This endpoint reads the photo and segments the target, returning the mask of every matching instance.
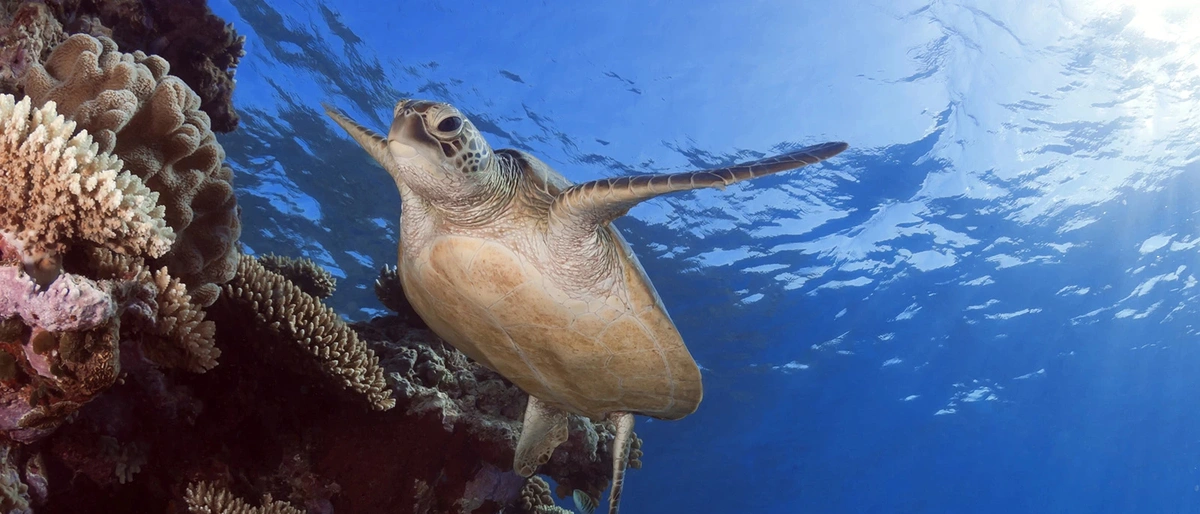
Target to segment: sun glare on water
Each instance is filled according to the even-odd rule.
[[[1118,12],[1132,9],[1134,16],[1128,25],[1129,29],[1138,31],[1148,38],[1181,43],[1189,43],[1194,48],[1200,41],[1200,30],[1196,29],[1200,19],[1200,0],[1080,0],[1081,7],[1086,6],[1110,12]],[[1195,58],[1200,59],[1200,54],[1193,54]]]

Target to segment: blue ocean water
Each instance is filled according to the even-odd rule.
[[[706,398],[696,414],[677,422],[639,420],[646,465],[628,476],[622,512],[1158,513],[1200,511],[1200,416],[1194,399],[1200,388],[1200,336],[1196,327],[1200,241],[1200,6],[1189,0],[924,1],[734,2],[421,2],[218,0],[212,8],[248,38],[235,97],[243,121],[238,131],[222,137],[244,210],[244,241],[252,252],[308,256],[333,271],[341,282],[331,305],[354,320],[383,312],[370,289],[379,267],[395,263],[399,197],[389,177],[320,112],[325,101],[378,130],[387,126],[396,99],[414,97],[450,102],[467,113],[495,147],[514,147],[536,154],[575,182],[625,174],[716,167],[827,140],[847,140],[852,149],[827,163],[719,190],[680,194],[645,203],[617,222],[633,245],[705,374]]]

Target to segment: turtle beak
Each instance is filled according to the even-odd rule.
[[[407,107],[413,102],[409,100],[401,100],[396,106],[394,118],[390,128],[387,143],[389,152],[396,160],[411,159],[417,155],[416,145],[437,145],[436,141],[426,132],[423,116]]]

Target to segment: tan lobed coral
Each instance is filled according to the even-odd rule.
[[[255,507],[237,497],[227,489],[211,482],[202,481],[189,485],[186,490],[185,499],[189,513],[194,514],[305,514],[302,510],[298,509],[283,501],[274,501],[270,495],[264,496],[262,507]]]
[[[201,97],[201,108],[211,119],[213,131],[228,132],[236,129],[238,118],[232,103],[232,93],[235,85],[234,76],[239,61],[244,55],[245,38],[211,11],[204,0],[36,0],[46,3],[68,32],[110,37],[125,51],[139,50],[162,57],[172,64],[173,72]]]
[[[326,298],[332,295],[336,288],[336,280],[331,273],[307,258],[296,258],[267,254],[259,258],[260,263],[268,270],[280,274],[299,287],[307,294],[320,298]]]
[[[535,513],[539,507],[548,506],[553,506],[554,502],[549,485],[544,479],[536,475],[529,478],[521,490],[520,497],[516,506],[523,513]]]
[[[211,131],[209,117],[199,109],[200,98],[181,80],[168,74],[170,65],[161,58],[140,53],[120,53],[112,39],[75,34],[53,50],[44,64],[32,65],[24,80],[25,93],[36,103],[55,101],[59,110],[92,135],[102,152],[111,152],[123,160],[127,169],[160,195],[159,201],[165,208],[166,222],[178,235],[169,253],[151,264],[166,265],[187,287],[194,303],[210,306],[219,293],[219,285],[231,279],[237,263],[236,242],[241,233],[240,213],[231,184],[232,170],[223,165],[224,151]]]
[[[46,258],[54,259],[68,249],[71,243],[85,241],[108,248],[118,253],[163,256],[171,246],[176,234],[165,223],[163,206],[157,205],[158,194],[149,190],[139,178],[122,169],[121,160],[99,149],[87,132],[74,133],[77,125],[58,114],[54,102],[34,109],[28,96],[19,102],[11,95],[0,95],[0,227],[5,239],[21,253],[26,264]]]
[[[311,295],[307,294],[280,274],[269,271],[252,256],[242,255],[234,279],[225,285],[225,294],[229,299],[253,310],[258,323],[290,342],[296,343],[317,360],[326,373],[338,379],[345,388],[366,396],[372,407],[377,410],[391,409],[395,404],[377,357],[346,324],[338,314]]]
[[[643,466],[641,459],[644,455],[642,448],[643,440],[634,433],[629,452],[627,468],[639,469]]]

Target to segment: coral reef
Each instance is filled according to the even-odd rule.
[[[40,2],[6,2],[0,3],[0,93],[21,96],[23,92],[22,77],[32,65],[43,62],[53,47],[65,40],[66,35],[60,22],[56,19],[48,6]]]
[[[25,77],[25,93],[37,104],[51,101],[81,129],[89,131],[102,152],[111,152],[122,160],[126,169],[159,195],[158,199],[165,208],[166,222],[177,234],[169,253],[151,264],[168,266],[174,275],[188,285],[189,294],[202,306],[211,305],[219,291],[219,285],[231,279],[237,262],[236,239],[241,235],[240,214],[232,187],[232,170],[223,164],[224,151],[210,130],[208,116],[198,110],[200,99],[181,80],[168,74],[170,67],[164,59],[139,52],[121,54],[113,40],[76,34],[52,50],[44,65],[33,64]]]
[[[44,501],[44,497],[38,489],[37,485],[32,486],[28,485],[21,475],[18,460],[19,448],[7,443],[0,443],[0,511],[7,513],[26,514],[32,514],[32,507],[35,503],[34,497]],[[36,471],[30,472],[27,467],[26,477],[32,478],[31,482],[38,483]],[[29,462],[34,462],[35,458],[29,458]],[[36,470],[37,464],[33,464],[33,468]]]
[[[326,298],[332,295],[336,288],[336,280],[332,274],[308,258],[293,258],[269,254],[260,257],[259,261],[265,269],[280,274],[307,294],[319,298]]]
[[[0,230],[5,238],[25,256],[27,270],[41,272],[39,282],[44,285],[57,276],[59,258],[73,242],[86,241],[123,253],[162,256],[175,240],[175,233],[165,224],[163,207],[157,205],[158,194],[150,191],[140,179],[121,169],[121,161],[105,151],[98,151],[87,133],[76,134],[75,123],[58,114],[53,102],[33,110],[29,97],[17,102],[13,95],[0,95],[0,221]]]
[[[233,78],[239,60],[244,54],[244,37],[237,35],[234,29],[212,13],[203,0],[47,0],[68,33],[81,33],[112,38],[120,47],[130,52],[139,51],[160,56],[172,63],[174,73],[202,98],[200,107],[211,119],[215,131],[227,132],[236,128],[238,117],[232,105]]]
[[[283,501],[274,501],[269,494],[265,495],[262,501],[262,507],[254,507],[234,495],[226,489],[210,482],[200,482],[187,487],[185,499],[190,514],[304,514],[302,511]]]
[[[232,104],[234,76],[238,62],[244,53],[245,38],[211,12],[203,0],[40,0],[27,1],[5,0],[0,7],[0,93],[22,94],[18,80],[31,64],[44,61],[48,49],[60,43],[66,35],[79,33],[110,38],[128,52],[140,51],[160,56],[172,63],[174,74],[185,82],[200,98],[200,109],[207,114],[215,131],[228,133],[237,127],[238,117]]]
[[[138,53],[120,54],[111,40],[75,35],[54,50],[44,66],[33,65],[26,80],[26,92],[37,102],[54,100],[96,138],[103,150],[111,150],[124,160],[125,166],[162,196],[168,223],[180,236],[164,262],[194,286],[193,293],[206,306],[215,298],[215,284],[229,280],[235,255],[234,242],[241,229],[230,183],[231,171],[222,165],[223,151],[213,137],[202,114],[194,110],[198,99],[176,78],[166,75],[169,68],[163,59]],[[130,134],[117,144],[117,134]]]
[[[409,306],[394,268],[385,268],[374,286],[381,302],[398,314],[349,324],[322,302],[336,286],[332,276],[307,259],[246,256],[236,249],[241,226],[228,168],[205,111],[228,101],[229,78],[240,52],[240,41],[199,2],[50,0],[0,3],[0,88],[0,102],[0,512],[328,513],[333,512],[455,513],[560,512],[544,479],[525,480],[510,469],[527,395],[437,338]],[[570,438],[540,470],[558,485],[555,496],[598,495],[608,484],[612,431],[607,425],[572,418]],[[190,69],[216,77],[199,96],[171,73]],[[630,454],[639,466],[640,439]]]
[[[439,339],[430,331],[413,327],[394,315],[352,325],[378,354],[398,399],[398,407],[411,415],[436,418],[448,432],[466,432],[477,444],[488,443],[488,452],[478,451],[480,458],[516,476],[511,470],[513,455],[527,396],[515,386],[494,372],[471,360]],[[594,423],[586,419],[572,416],[569,438],[538,471],[553,478],[558,485],[556,496],[569,498],[577,488],[597,498],[608,485],[611,463],[612,428],[607,423]]]
[[[374,289],[377,297],[383,305],[393,312],[408,324],[416,328],[428,328],[411,306],[405,296],[397,268],[393,266],[384,266],[375,282]]]
[[[205,313],[194,305],[181,282],[167,274],[167,268],[161,268],[151,277],[146,274],[146,279],[152,279],[156,294],[157,314],[154,318],[155,323],[145,336],[150,342],[143,345],[143,352],[148,359],[162,367],[172,367],[194,372],[204,372],[216,366],[220,351],[214,344],[215,326],[211,321],[204,321]]]
[[[272,333],[288,343],[283,346],[298,346],[314,357],[324,373],[336,378],[343,387],[365,396],[374,410],[386,410],[395,405],[376,357],[334,311],[279,274],[269,271],[253,257],[242,255],[234,279],[225,286],[226,297],[241,304],[246,311],[253,312],[258,325],[269,327]]]
[[[539,508],[555,505],[549,484],[545,480],[536,475],[529,478],[526,483],[522,488],[520,494],[520,499],[515,506],[520,514],[532,514],[537,512]]]

